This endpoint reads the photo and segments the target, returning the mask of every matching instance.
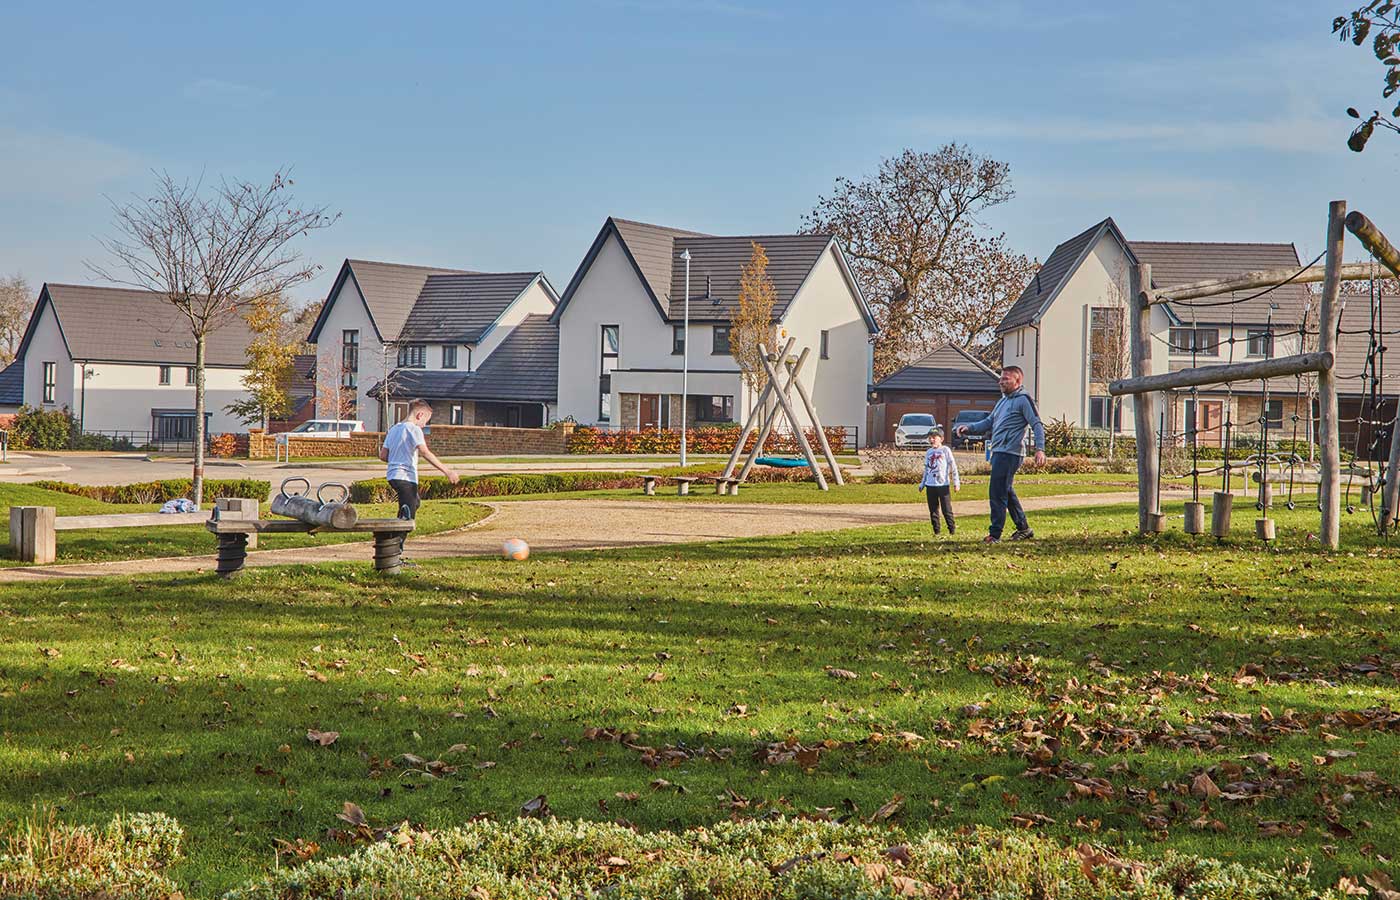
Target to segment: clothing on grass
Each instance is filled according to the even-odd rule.
[[[410,481],[402,479],[391,479],[387,482],[396,495],[398,506],[398,518],[405,519],[416,519],[416,513],[421,504],[418,485],[415,481]]]
[[[989,487],[989,496],[991,516],[989,535],[999,539],[1004,529],[1008,512],[1017,530],[1029,531],[1029,524],[1022,506],[1014,489],[1014,477],[1022,462],[1022,454],[996,451],[991,458],[992,468]]]
[[[384,439],[384,445],[387,455],[386,480],[401,480],[418,483],[418,449],[427,444],[421,427],[410,421],[404,421],[396,424],[390,428]]]
[[[924,469],[921,487],[945,487],[950,485],[960,489],[960,477],[955,458],[951,449],[945,445],[936,448],[932,447],[926,452],[924,459]]]
[[[1000,452],[1023,456],[1025,430],[1031,428],[1034,446],[1037,451],[1043,451],[1045,444],[1045,431],[1035,403],[1023,389],[1018,389],[1000,398],[989,416],[967,426],[967,433],[977,435],[989,435],[988,450],[993,457]]]
[[[950,485],[930,486],[925,489],[927,502],[934,535],[940,534],[940,511],[947,524],[949,534],[955,534],[956,526],[953,510]]]

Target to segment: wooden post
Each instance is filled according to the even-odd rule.
[[[794,376],[791,383],[795,388],[802,403],[815,429],[820,449],[832,472],[834,482],[842,487],[845,483],[836,459],[831,449],[822,424],[805,388],[799,380]],[[808,349],[804,349],[804,355]]]
[[[1334,354],[1330,351],[1293,355],[1258,361],[1194,367],[1161,374],[1115,380],[1108,385],[1110,395],[1138,394],[1197,386],[1206,386],[1235,381],[1276,378],[1331,369],[1334,364]]]
[[[1184,531],[1188,534],[1201,534],[1205,532],[1204,521],[1204,503],[1197,501],[1188,501],[1185,505],[1185,516]]]
[[[219,519],[250,521],[258,519],[259,502],[249,498],[219,498],[215,501]],[[247,549],[257,549],[257,533],[248,534]]]
[[[36,506],[10,507],[10,535],[12,551],[20,561],[41,564],[53,563],[56,558],[55,508]]]
[[[751,408],[737,442],[721,475],[724,478],[730,478],[733,473],[748,437],[759,425],[763,408],[771,391],[777,388],[771,381],[766,384]],[[784,359],[789,354],[796,339],[790,337],[782,349],[781,354]],[[757,443],[754,451],[758,450]]]
[[[1134,410],[1138,481],[1139,531],[1144,534],[1151,533],[1150,515],[1155,512],[1155,488],[1158,478],[1158,462],[1154,450],[1157,442],[1156,425],[1155,394],[1147,393],[1134,396]],[[1129,319],[1132,375],[1136,378],[1144,378],[1151,374],[1151,269],[1149,264],[1139,264],[1134,268],[1132,282],[1132,300]]]
[[[762,455],[764,444],[777,423],[777,414],[766,414],[753,449],[746,458],[743,466],[736,477],[738,482],[743,482],[749,475],[758,457]],[[805,348],[796,363],[788,372],[790,379],[797,378],[807,358],[810,348]],[[788,390],[786,385],[781,386],[771,377],[765,387],[764,396],[770,398],[781,390]],[[796,340],[790,338],[787,346],[788,350]]]
[[[1266,517],[1255,519],[1255,524],[1256,536],[1261,540],[1268,542],[1275,540],[1275,523],[1273,519]]]
[[[1219,540],[1228,537],[1230,531],[1232,514],[1233,494],[1223,491],[1213,492],[1211,534]]]
[[[774,391],[774,396],[794,430],[794,439],[811,469],[820,490],[827,491],[829,487],[803,431],[785,390]],[[769,359],[765,348],[760,344],[760,356],[771,381],[777,383],[779,374]],[[788,386],[797,380],[798,368],[794,366]],[[806,354],[810,348],[806,348],[802,351]],[[800,357],[798,363],[803,362]]]
[[[1329,367],[1318,374],[1319,408],[1319,438],[1321,446],[1319,497],[1321,507],[1320,542],[1327,548],[1336,549],[1339,545],[1340,507],[1340,461],[1339,416],[1336,376]],[[1329,207],[1326,253],[1326,272],[1320,306],[1318,351],[1328,353],[1335,353],[1338,308],[1346,213],[1346,201],[1333,201]]]

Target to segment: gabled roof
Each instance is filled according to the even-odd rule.
[[[1130,246],[1140,262],[1151,265],[1153,285],[1159,289],[1203,280],[1229,277],[1251,271],[1302,267],[1295,246],[1290,243],[1133,242]],[[1183,322],[1214,323],[1244,322],[1265,323],[1269,321],[1272,304],[1275,325],[1293,324],[1301,320],[1302,309],[1309,296],[1309,288],[1302,284],[1289,284],[1241,303],[1228,306],[1218,305],[1223,301],[1260,294],[1258,290],[1235,292],[1201,300],[1167,304]],[[1191,308],[1191,303],[1208,303],[1216,305]]]
[[[353,280],[364,299],[377,333],[382,341],[388,342],[396,340],[428,278],[433,275],[454,274],[473,274],[466,270],[450,269],[351,259],[346,259],[308,336],[309,341],[316,342],[331,305],[330,300],[337,295],[346,280]]]
[[[24,362],[23,357],[18,357],[0,372],[0,405],[12,405],[17,406],[23,403]]]
[[[483,273],[428,276],[406,321],[399,333],[400,340],[472,344],[479,342],[493,327],[501,315],[528,288],[539,279],[552,302],[555,295],[541,272],[520,273]]]
[[[874,392],[897,391],[940,393],[1000,393],[997,374],[970,353],[954,345],[948,344],[940,347],[927,355],[884,378],[873,387]]]
[[[1110,216],[1057,246],[1023,290],[997,328],[998,334],[1030,324],[1037,320],[1052,303],[1072,275],[1105,233],[1110,233],[1120,242],[1131,261],[1135,262],[1132,249]]]
[[[53,309],[71,358],[77,361],[190,364],[195,362],[194,342],[187,321],[160,294],[135,289],[57,284],[44,284],[18,352],[22,358],[45,308]],[[246,348],[253,338],[244,318],[234,314],[206,337],[206,363],[212,367],[246,367]]]
[[[394,373],[391,384],[393,399],[416,397],[442,399],[536,402],[556,402],[558,389],[558,329],[549,316],[533,313],[523,319],[477,369],[471,372],[448,370],[400,369]],[[379,396],[383,389],[383,382],[370,389],[370,396]]]
[[[740,272],[750,258],[754,241],[762,245],[769,259],[768,272],[777,293],[773,319],[779,320],[827,247],[833,247],[865,322],[873,332],[878,327],[833,236],[805,234],[716,236],[629,220],[608,217],[558,303],[553,318],[556,324],[609,237],[615,236],[663,321],[676,323],[684,317],[685,293],[685,266],[679,255],[688,249],[691,253],[690,284],[690,317],[693,322],[728,321],[737,303]]]

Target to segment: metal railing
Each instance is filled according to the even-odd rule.
[[[83,450],[147,451],[153,450],[165,452],[194,452],[195,440],[191,437],[174,437],[147,430],[87,430],[73,435],[70,449]],[[208,448],[211,434],[205,433],[205,447]]]

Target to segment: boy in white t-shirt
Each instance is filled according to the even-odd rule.
[[[428,449],[422,428],[432,419],[432,407],[426,400],[416,399],[410,402],[407,418],[391,427],[385,436],[379,455],[381,460],[387,462],[386,477],[399,502],[399,518],[414,519],[420,504],[418,485],[418,458],[419,454],[447,477],[450,483],[456,484],[460,477],[448,468]]]

